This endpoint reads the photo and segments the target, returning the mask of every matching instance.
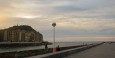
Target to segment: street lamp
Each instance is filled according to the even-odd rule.
[[[56,51],[55,46],[55,29],[56,23],[54,23],[56,22],[52,23],[53,29],[53,52],[55,52]]]

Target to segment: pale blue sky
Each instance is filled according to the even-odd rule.
[[[10,26],[17,25],[17,24],[21,25],[23,24],[32,26],[35,29],[43,34],[44,38],[44,40],[52,41],[52,25],[51,27],[52,22],[56,22],[57,23],[56,30],[56,40],[59,41],[115,41],[115,6],[115,0],[0,0],[0,27],[1,29],[6,28]]]

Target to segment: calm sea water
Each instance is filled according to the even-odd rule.
[[[44,46],[30,46],[28,47],[0,47],[0,53],[7,52],[18,51],[29,50],[40,49],[44,49]],[[58,46],[59,44],[60,47],[73,46],[86,44],[99,43],[101,42],[57,42],[56,41],[55,46]],[[52,48],[54,46],[52,45],[48,45],[48,48]]]

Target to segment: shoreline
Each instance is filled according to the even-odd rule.
[[[33,46],[40,46],[46,44],[51,45],[53,43],[47,42],[0,42],[0,47],[20,47]]]

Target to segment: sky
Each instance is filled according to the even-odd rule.
[[[32,26],[35,30],[39,31],[43,36],[45,41],[53,41],[53,30],[52,23],[55,22],[57,24],[55,28],[56,34],[56,41],[60,42],[67,41],[115,41],[115,6],[115,0],[0,0],[0,29],[8,28],[8,27],[16,25],[28,25]]]

